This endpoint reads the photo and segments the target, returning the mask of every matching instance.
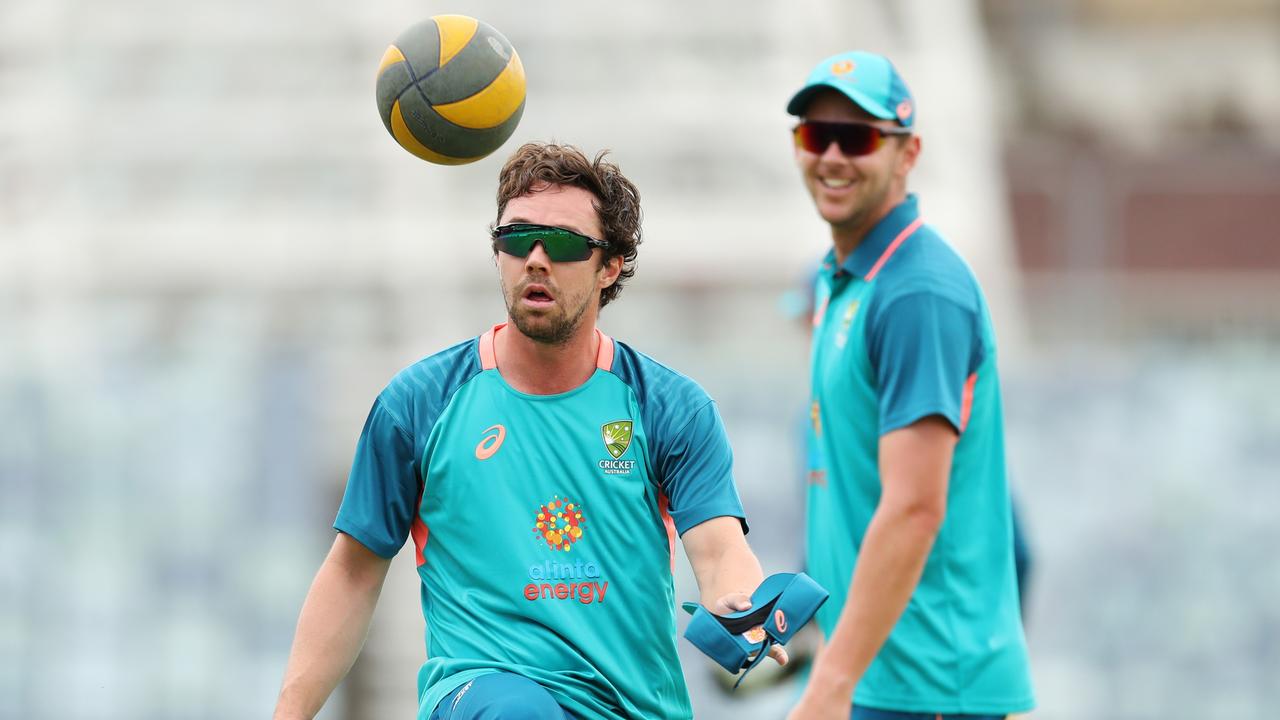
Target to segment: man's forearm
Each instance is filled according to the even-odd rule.
[[[696,526],[685,533],[682,539],[698,585],[701,603],[708,608],[715,608],[718,601],[733,593],[742,593],[748,597],[764,578],[761,565],[744,538],[738,518],[725,516],[714,518]]]
[[[939,527],[941,519],[932,513],[882,508],[873,517],[863,541],[845,605],[834,632],[828,641],[814,672],[815,680],[828,684],[842,692],[851,692],[886,640],[908,603],[919,581]]]
[[[713,608],[716,601],[732,593],[742,593],[749,596],[763,579],[763,571],[757,558],[744,543],[740,546],[734,546],[726,550],[714,563],[714,569],[700,591],[702,605]]]
[[[303,605],[279,698],[274,715],[275,720],[311,719],[317,714],[333,690],[350,669],[364,642],[386,572],[385,566],[379,571],[352,567],[334,556],[338,554],[336,546],[318,572]]]

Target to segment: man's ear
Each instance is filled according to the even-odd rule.
[[[913,134],[905,139],[899,161],[898,170],[898,174],[904,178],[914,169],[919,158],[922,146],[920,136]]]
[[[611,286],[616,282],[623,268],[624,260],[622,256],[614,256],[609,258],[602,263],[601,270],[599,277],[599,286],[602,290]]]

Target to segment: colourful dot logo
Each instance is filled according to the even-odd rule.
[[[846,75],[852,72],[856,66],[851,60],[843,60],[833,64],[831,67],[831,72],[833,75],[840,76]]]
[[[582,506],[557,495],[553,500],[541,506],[536,516],[533,533],[551,549],[567,552],[583,537],[585,520]]]
[[[908,100],[904,100],[896,107],[896,114],[900,121],[905,121],[912,115],[913,111],[912,103]]]

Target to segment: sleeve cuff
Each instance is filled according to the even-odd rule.
[[[745,519],[745,514],[741,508],[726,507],[725,505],[704,504],[688,510],[672,515],[678,533],[681,537],[689,530],[702,523],[717,517],[734,517],[740,521],[744,534],[749,533],[749,527]]]
[[[385,559],[392,559],[399,551],[403,543],[393,544],[379,540],[375,534],[339,516],[332,525],[335,530],[351,537],[377,555]]]
[[[929,416],[940,416],[952,425],[957,434],[961,434],[959,412],[959,408],[929,407],[923,407],[905,411],[897,412],[882,418],[880,426],[880,436],[908,426]]]

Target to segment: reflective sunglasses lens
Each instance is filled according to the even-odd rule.
[[[835,138],[844,154],[852,156],[871,154],[880,146],[883,136],[874,126],[858,124],[839,126],[835,133]]]
[[[556,262],[568,262],[585,260],[591,256],[591,248],[586,239],[575,234],[564,231],[552,231],[540,236],[549,258]]]
[[[796,127],[796,140],[806,151],[818,154],[824,153],[833,141],[837,143],[842,153],[847,156],[860,156],[872,153],[879,147],[883,136],[875,126],[858,123],[837,123],[805,122]]]
[[[508,232],[499,234],[495,238],[495,247],[502,252],[517,257],[527,257],[531,249],[536,237],[529,233]]]
[[[541,243],[549,259],[555,262],[566,262],[586,260],[591,256],[591,248],[586,239],[571,232],[555,228],[538,228],[536,229],[519,229],[499,234],[496,240],[497,248],[501,251],[517,257],[527,257],[536,243]]]
[[[801,123],[794,128],[794,138],[797,145],[806,151],[817,154],[824,152],[829,142],[824,146],[823,139],[819,137],[820,132],[813,123]]]

